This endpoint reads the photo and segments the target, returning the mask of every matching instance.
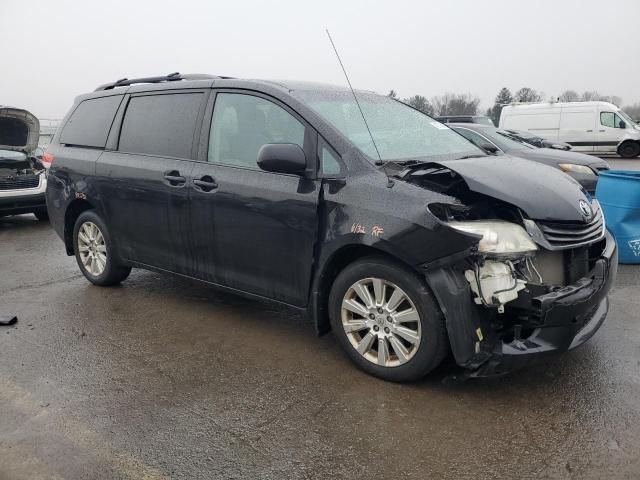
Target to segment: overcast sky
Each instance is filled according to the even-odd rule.
[[[0,0],[0,104],[26,108],[42,118],[63,117],[76,95],[93,90],[97,85],[124,77],[149,76],[177,71],[254,78],[311,80],[344,85],[344,78],[323,29],[329,28],[356,87],[385,93],[394,88],[402,97],[419,94],[429,97],[450,91],[460,93],[470,92],[481,97],[483,109],[491,104],[498,90],[505,85],[514,91],[525,85],[544,92],[546,97],[557,96],[563,89],[596,90],[605,95],[619,95],[626,105],[640,101],[640,0],[566,0],[534,1],[480,0],[352,1],[347,0],[219,1],[176,0],[127,1]]]

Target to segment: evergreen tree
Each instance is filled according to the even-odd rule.
[[[498,126],[501,113],[503,106],[509,104],[513,101],[513,97],[510,91],[507,87],[503,87],[499,92],[495,99],[494,106],[488,109],[487,114],[493,121],[494,125]]]

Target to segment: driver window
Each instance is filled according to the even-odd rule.
[[[259,169],[257,162],[258,151],[264,144],[273,143],[292,143],[304,148],[304,125],[284,109],[274,103],[263,98],[245,94],[219,93],[216,97],[209,140],[208,157],[209,162],[219,163],[255,169]]]
[[[601,112],[600,115],[600,119],[601,125],[612,128],[616,128],[614,117],[615,117],[614,113],[610,112]]]

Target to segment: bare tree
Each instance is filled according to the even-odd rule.
[[[432,107],[427,98],[420,95],[416,95],[409,98],[403,100],[403,102],[424,113],[428,115],[432,116],[434,112]]]
[[[516,92],[513,99],[517,102],[537,102],[541,101],[541,94],[535,90],[528,87],[523,87]]]
[[[395,90],[391,89],[387,96],[394,99],[398,98],[397,93]]]
[[[559,101],[564,102],[575,102],[580,101],[580,96],[576,91],[572,90],[565,90],[565,91],[561,93],[559,97]]]
[[[607,101],[619,107],[622,105],[622,101],[621,97],[613,95],[614,96],[611,96],[607,97]]]
[[[601,95],[596,91],[586,91],[582,94],[581,101],[597,101],[601,99]]]
[[[480,98],[469,93],[463,94],[445,93],[444,95],[435,97],[431,100],[434,112],[437,116],[452,115],[476,115],[477,113],[480,102]]]
[[[632,117],[636,122],[640,122],[640,102],[639,102],[632,105],[628,105],[623,108],[624,111]]]

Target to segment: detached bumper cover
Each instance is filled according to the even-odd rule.
[[[454,289],[452,270],[447,275],[427,273],[427,278],[443,309],[454,355],[458,364],[471,370],[471,376],[485,376],[498,375],[527,365],[542,354],[573,349],[589,340],[603,324],[608,311],[609,303],[607,296],[617,274],[617,248],[612,236],[606,231],[606,245],[601,256],[595,263],[589,274],[575,283],[552,292],[529,299],[527,309],[539,319],[540,326],[525,337],[507,341],[497,338],[487,326],[487,322],[481,319],[484,312],[460,299],[464,283],[457,281]],[[458,297],[456,302],[453,293]]]

